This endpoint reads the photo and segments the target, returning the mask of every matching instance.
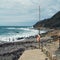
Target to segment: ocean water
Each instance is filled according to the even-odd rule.
[[[15,38],[22,38],[23,37],[24,38],[37,35],[38,34],[38,30],[33,29],[33,27],[31,26],[0,26],[0,42],[6,42],[19,41]],[[46,31],[41,31],[41,33],[44,33]]]

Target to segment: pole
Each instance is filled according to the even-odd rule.
[[[40,5],[39,7],[39,22],[40,20]],[[39,33],[40,35],[40,27],[38,27]]]
[[[40,40],[39,42],[39,50],[40,48]]]
[[[40,20],[40,5],[39,7],[39,22]],[[40,39],[39,41],[39,50],[40,48]],[[39,28],[39,36],[40,34],[40,26]]]

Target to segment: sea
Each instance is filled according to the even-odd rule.
[[[38,30],[33,28],[32,26],[0,26],[0,43],[3,42],[15,42],[21,40],[23,40],[28,37],[37,35],[38,34]],[[43,33],[47,31],[41,30],[40,33]],[[19,39],[18,40],[18,38],[19,38]],[[20,38],[21,38],[21,39],[20,40]]]

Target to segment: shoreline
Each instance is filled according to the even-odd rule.
[[[0,44],[0,59],[4,60],[2,59],[5,58],[7,60],[13,60],[15,60],[13,59],[18,60],[18,58],[22,55],[25,50],[38,49],[39,48],[38,43],[36,40],[36,38],[27,38],[26,40],[18,42],[14,42],[10,43],[12,42],[8,43]],[[7,56],[11,58],[9,59],[7,57]],[[42,41],[43,43],[43,40]],[[44,40],[44,42],[45,42],[45,41]]]
[[[34,39],[29,39],[22,41],[18,42],[14,42],[10,43],[12,42],[8,43],[0,44],[0,60],[2,59],[2,60],[6,59],[7,60],[19,60],[17,59],[21,56],[19,55],[23,55],[21,54],[26,50],[34,48],[33,46],[34,42],[33,40],[35,39],[33,38]],[[6,58],[9,57],[11,59]]]
[[[4,44],[0,44],[0,60],[4,60],[5,59],[5,60],[18,60],[19,57],[21,56],[25,50],[38,49],[40,47],[38,46],[38,42],[37,42],[35,37],[26,38],[25,40],[22,41],[18,41],[18,42],[10,42],[10,43],[4,43]],[[49,37],[48,36],[46,37],[46,36],[45,37],[41,38],[41,43],[43,42],[44,43],[44,46],[47,46],[47,48],[49,48],[49,45],[51,47],[50,44],[53,44],[54,42],[53,42],[54,40],[52,41],[52,43],[50,41],[49,39],[50,39],[50,36]],[[43,36],[45,35],[42,34]],[[47,37],[48,37],[48,38]],[[55,45],[54,45],[55,46]],[[53,50],[52,51],[53,51]]]
[[[12,42],[10,43],[14,42],[23,41],[27,39],[34,38],[36,38],[34,37],[38,34],[34,35],[33,35],[26,37],[19,37],[21,36],[13,37],[14,36],[8,37],[0,37],[0,43],[8,43]]]

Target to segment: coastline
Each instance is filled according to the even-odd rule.
[[[39,48],[38,43],[39,42],[37,42],[35,37],[28,37],[30,38],[26,38],[26,39],[22,41],[12,42],[8,43],[0,44],[0,60],[5,60],[3,59],[8,60],[18,60],[18,58],[25,52],[23,51],[29,50],[38,49]],[[41,37],[41,43],[43,43],[43,48],[45,46],[48,50],[49,52],[51,47],[52,54],[53,53],[54,53],[58,47],[58,43],[55,47],[56,42],[55,44],[55,40],[52,39],[51,38],[49,35],[49,37],[45,35],[45,36],[44,35],[43,33],[42,36],[44,36],[42,39]],[[50,38],[52,41],[51,43]],[[48,33],[49,33],[49,32],[48,31]],[[49,47],[50,47],[50,48],[49,49]],[[52,50],[52,48],[53,48],[53,49]]]
[[[10,60],[16,60],[21,56],[19,55],[23,55],[21,54],[26,50],[35,48],[34,47],[33,44],[34,46],[34,41],[35,41],[33,37],[33,39],[31,38],[32,39],[27,39],[23,41],[17,42],[12,42],[8,43],[0,44],[0,60],[5,60],[3,59]],[[7,58],[8,57],[10,58]]]

